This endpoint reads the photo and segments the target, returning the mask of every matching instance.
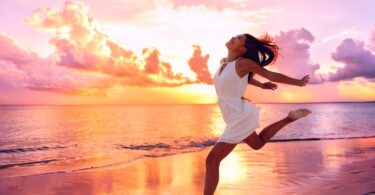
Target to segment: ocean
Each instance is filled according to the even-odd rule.
[[[212,146],[224,130],[225,124],[218,106],[214,105],[78,105],[42,106],[0,106],[0,178],[61,172],[68,172],[123,165],[142,158],[151,158],[188,152],[202,151],[205,147]],[[375,102],[366,102],[364,103],[309,103],[287,104],[255,104],[260,107],[260,128],[256,129],[257,134],[265,127],[287,116],[289,111],[305,107],[313,112],[309,115],[286,126],[275,135],[270,141],[275,142],[317,140],[322,139],[348,139],[362,137],[375,137]]]

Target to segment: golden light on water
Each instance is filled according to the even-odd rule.
[[[246,172],[242,169],[246,169],[241,162],[241,157],[239,153],[232,152],[223,160],[222,161],[220,165],[220,183],[231,184],[235,183],[242,180],[242,181],[246,179],[247,176],[242,173]]]
[[[337,171],[338,168],[337,163],[339,163],[342,161],[342,157],[339,157],[345,154],[343,154],[345,150],[335,147],[326,147],[325,151],[324,152],[324,156],[323,160],[325,165],[326,165],[326,169],[329,171]]]

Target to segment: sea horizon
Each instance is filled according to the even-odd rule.
[[[190,103],[162,104],[0,104],[0,106],[72,106],[89,105],[96,106],[105,105],[114,106],[119,105],[117,106],[130,105],[216,105],[217,103],[218,102],[214,103]],[[256,104],[308,104],[327,103],[375,103],[375,100],[371,101],[333,101],[313,102],[258,102],[260,103],[251,102],[249,103]]]

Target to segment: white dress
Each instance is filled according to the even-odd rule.
[[[223,116],[224,122],[227,124],[223,133],[216,142],[224,142],[234,144],[241,143],[247,137],[253,133],[256,129],[260,127],[259,122],[259,112],[261,108],[255,105],[244,99],[241,99],[246,89],[248,82],[248,74],[241,78],[237,73],[235,68],[235,64],[237,60],[233,60],[235,61],[230,62],[225,66],[223,71],[219,74],[220,70],[224,63],[224,62],[220,65],[219,69],[215,72],[214,78],[215,90],[218,97],[218,105],[220,109]]]

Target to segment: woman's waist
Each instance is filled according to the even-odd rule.
[[[218,96],[219,99],[236,99],[240,100],[241,98],[242,97],[228,96]]]
[[[238,108],[243,106],[243,104],[247,102],[251,104],[251,101],[249,99],[242,97],[238,97],[222,96],[218,96],[218,101],[219,105],[221,105],[227,107],[227,106],[238,109]]]
[[[243,103],[243,99],[240,98],[242,97],[233,97],[223,96],[219,96],[218,98],[218,102],[220,106],[220,107],[228,109],[229,108],[235,109],[236,110],[241,107]]]
[[[242,96],[240,97],[226,96],[218,96],[218,99],[221,100],[237,101],[240,101],[245,100]]]

